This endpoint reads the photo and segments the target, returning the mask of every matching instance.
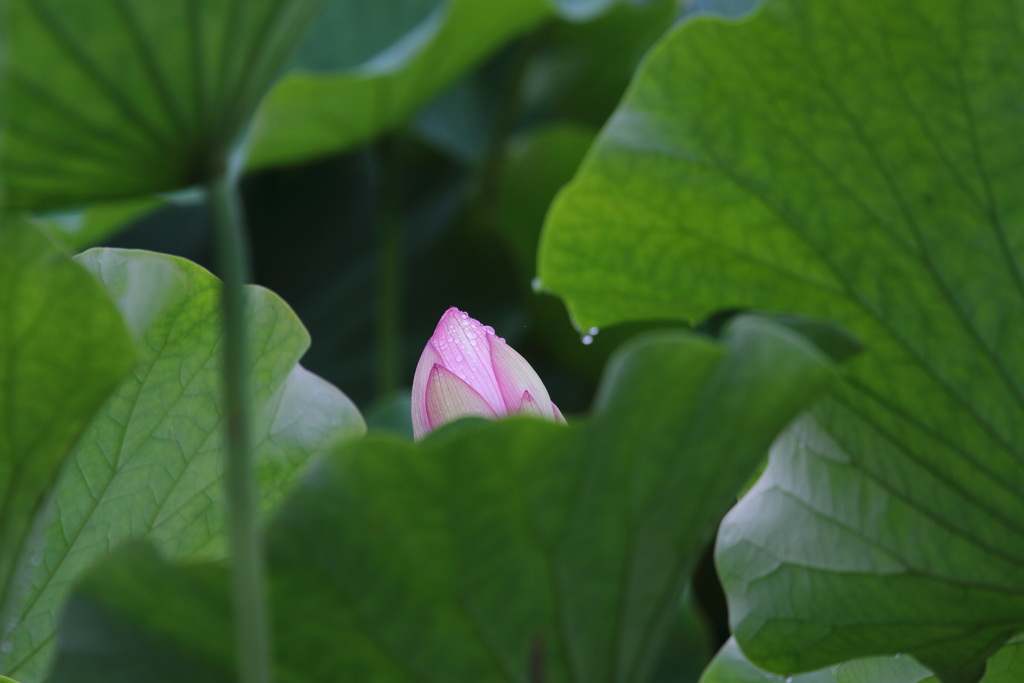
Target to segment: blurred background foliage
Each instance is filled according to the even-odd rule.
[[[815,302],[805,293],[789,301],[774,298],[766,282],[714,272],[716,262],[702,252],[674,261],[672,249],[679,246],[673,234],[659,243],[653,233],[632,233],[653,214],[652,225],[688,226],[687,209],[708,211],[697,218],[715,239],[732,229],[734,238],[747,235],[749,217],[727,213],[744,205],[733,194],[721,199],[685,172],[698,157],[686,152],[743,138],[740,149],[757,151],[753,158],[782,196],[809,178],[802,163],[790,168],[789,181],[782,175],[785,165],[760,161],[792,150],[794,141],[778,141],[765,110],[796,102],[793,112],[780,117],[787,122],[832,109],[814,104],[823,93],[812,87],[790,91],[788,84],[814,82],[805,72],[819,67],[803,42],[769,43],[797,25],[802,36],[821,40],[842,66],[833,72],[857,94],[877,79],[879,54],[868,59],[835,48],[848,45],[850,28],[877,23],[890,30],[922,7],[932,10],[926,1],[898,11],[881,0],[878,8],[849,2],[860,21],[831,20],[840,16],[807,0],[779,0],[753,21],[726,26],[719,22],[696,22],[668,37],[637,79],[633,77],[649,49],[682,19],[701,12],[736,17],[751,12],[756,0],[293,0],[300,11],[278,15],[284,29],[268,34],[279,8],[288,4],[267,1],[246,6],[251,13],[218,12],[218,3],[146,4],[148,0],[118,0],[94,11],[70,1],[65,15],[52,10],[58,0],[12,0],[6,115],[11,134],[4,150],[4,184],[8,207],[48,211],[29,217],[71,254],[96,246],[151,250],[215,267],[207,196],[202,188],[187,185],[221,177],[231,155],[233,169],[243,171],[242,191],[255,267],[254,279],[272,306],[282,310],[278,293],[298,316],[283,315],[291,340],[263,347],[269,358],[278,358],[280,370],[307,376],[295,363],[305,348],[301,325],[309,329],[312,344],[302,364],[342,389],[364,413],[370,431],[411,438],[409,390],[414,367],[440,313],[452,305],[489,324],[531,361],[563,413],[580,419],[592,403],[602,367],[620,344],[641,330],[682,324],[680,320],[645,320],[645,316],[680,314],[696,305],[691,321],[715,312],[695,329],[720,337],[740,303],[760,308],[806,311]],[[915,635],[902,615],[910,592],[883,570],[878,580],[887,599],[845,590],[864,577],[860,566],[837,579],[844,588],[821,592],[810,582],[790,579],[794,574],[773,571],[773,589],[746,552],[748,540],[769,539],[799,572],[830,574],[820,567],[840,556],[830,545],[805,543],[804,538],[832,538],[833,532],[790,534],[796,528],[820,528],[850,510],[862,508],[843,505],[862,474],[843,470],[857,458],[877,451],[891,482],[891,467],[903,455],[849,440],[831,479],[815,475],[803,494],[804,499],[827,501],[812,526],[797,508],[773,507],[774,513],[757,502],[802,483],[805,442],[821,436],[804,423],[793,426],[776,447],[767,471],[763,462],[743,492],[766,471],[758,487],[726,518],[718,548],[718,572],[703,536],[684,552],[689,563],[681,581],[673,583],[664,614],[676,616],[652,681],[679,683],[779,679],[757,667],[766,666],[775,671],[803,670],[892,647],[889,634]],[[56,606],[87,564],[115,539],[148,535],[150,541],[163,539],[133,522],[140,507],[117,502],[114,509],[86,515],[81,543],[88,550],[60,574],[68,525],[64,515],[49,528],[48,552],[61,558],[32,575],[34,584],[45,587],[52,577],[60,577],[38,606],[34,594],[24,615],[43,614],[51,623],[6,618],[4,594],[0,591],[0,636],[15,633],[13,640],[0,642],[0,669],[6,653],[31,654],[7,671],[26,683],[40,681],[55,630]],[[911,657],[889,656],[849,662],[792,677],[794,683],[937,680]],[[995,408],[1000,384],[982,376],[970,377],[971,399],[980,401],[973,416],[935,403],[928,389],[905,395],[905,406],[940,406],[927,417],[954,433],[963,417],[983,421],[993,414],[1011,428],[1015,423]],[[889,619],[870,639],[855,633],[852,647],[820,654],[822,639],[775,598],[798,602],[802,585],[806,612],[825,615],[828,630],[880,614]],[[177,65],[196,39],[188,31],[163,30],[175,11],[181,29],[184,9],[201,8],[213,29],[215,50],[195,50],[193,77],[162,81],[161,66]],[[797,331],[837,362],[861,349],[839,327],[793,316],[774,316],[775,321]],[[952,499],[935,494],[943,488],[913,488],[914,496],[878,497],[936,508],[964,527],[972,544],[994,529],[950,510],[972,510],[959,490]],[[762,103],[749,99],[742,80],[728,72],[752,53],[771,63],[768,70],[783,86]],[[974,681],[980,654],[967,659],[967,669],[946,638],[923,661],[944,676],[943,680]],[[953,358],[946,369],[971,366],[970,350],[958,345],[959,336],[920,334],[924,360]],[[987,661],[986,683],[1019,680],[1018,654],[1024,652],[1019,636]],[[922,534],[922,516],[907,515],[896,520],[912,552],[941,548],[948,555],[943,535]],[[947,298],[914,290],[915,276],[897,278],[911,310],[922,311],[925,319],[944,314]],[[104,667],[109,663],[110,649],[74,651],[82,641],[72,634],[60,674],[77,682],[91,680],[75,658],[83,653]],[[614,305],[598,299],[600,315],[586,309],[568,283],[605,294],[625,282],[627,290],[646,278],[660,282],[638,286]],[[977,31],[984,49],[989,29],[1006,23],[996,11],[982,6],[976,27],[965,16],[941,11],[949,26]],[[932,34],[908,32],[899,46],[909,66],[942,62],[913,51],[924,46],[942,53]],[[633,259],[631,274],[601,264],[604,257],[642,245],[655,259]],[[1002,53],[987,53],[978,63],[981,83],[1007,78]],[[969,606],[957,617],[937,600],[929,600],[942,617],[932,618],[930,624],[995,619]],[[875,155],[868,162],[845,152],[834,155],[843,163],[849,159],[865,187],[873,187]],[[882,262],[866,240],[849,239],[855,273],[868,261]],[[7,256],[16,275],[24,252],[57,254],[45,239],[25,243]],[[908,457],[920,455],[944,473],[949,464],[929,441],[915,442]],[[987,572],[990,547],[968,559],[957,557],[972,582]],[[574,190],[564,193],[545,231],[540,281],[537,271],[538,242],[552,201],[574,175]],[[414,448],[387,436],[371,439],[364,462],[375,464],[385,445],[399,450]],[[167,312],[142,288],[132,311],[143,318]],[[633,399],[649,424],[659,391],[637,389]],[[584,328],[572,320],[561,300],[544,290],[546,285],[563,296],[587,325],[633,320],[615,327]],[[936,102],[946,103],[948,87],[941,73],[920,90]],[[720,574],[736,611],[746,614],[731,640]],[[751,432],[750,422],[724,410],[723,435]],[[213,298],[191,301],[208,330],[217,316]],[[552,235],[570,236],[559,268],[550,268]],[[680,466],[693,489],[667,494],[675,503],[700,490],[691,462]],[[114,597],[128,595],[127,607],[146,609],[116,577],[95,586],[114,586]],[[90,486],[58,488],[57,499],[70,488],[68,508],[93,496]],[[643,425],[615,451],[626,460],[643,449],[634,436],[649,429]],[[1016,120],[1011,99],[1001,95],[997,109],[1000,126]],[[650,293],[672,291],[681,303],[673,309],[646,300]],[[965,191],[971,184],[959,177],[959,169],[982,163],[970,158],[964,164],[943,159]],[[34,567],[44,559],[30,554],[19,534],[10,545]],[[741,84],[722,97],[724,115],[701,108],[715,102],[718,88]],[[301,25],[319,11],[299,49],[288,56]],[[722,458],[704,453],[700,460],[745,479]],[[97,619],[85,619],[63,632],[93,635]],[[903,132],[888,161],[912,167],[897,149],[914,137]],[[515,497],[506,479],[485,495],[495,499]],[[977,484],[983,481],[973,460],[966,478],[958,470],[955,481]],[[894,121],[915,131],[920,124],[893,106]],[[351,431],[362,433],[362,419],[343,401]],[[759,591],[762,612],[744,612],[743,601]],[[338,524],[324,526],[326,544],[336,551]],[[324,444],[308,441],[296,453],[304,458],[318,452]],[[1015,535],[998,536],[996,546],[1012,554]],[[125,661],[126,672],[137,664],[152,671],[151,656]],[[808,17],[829,19],[827,30],[808,30]],[[134,569],[146,563],[125,565],[125,575],[142,584],[147,580]],[[822,121],[861,120],[844,111],[822,116]],[[813,659],[814,667],[794,663],[797,659],[783,660],[775,655],[786,648],[802,662]],[[604,532],[579,544],[588,549],[612,538]],[[733,296],[728,288],[738,282],[758,295]],[[521,448],[542,463],[548,454],[536,445]],[[835,423],[864,434],[861,422],[838,418]],[[592,497],[601,512],[608,512],[607,490]],[[934,177],[905,173],[920,184],[942,186]],[[113,534],[107,526],[111,518],[134,524]],[[863,120],[888,121],[876,118],[876,90]],[[932,481],[915,470],[898,483]],[[866,553],[854,542],[846,557],[859,561]],[[127,260],[171,260],[172,257],[132,254]],[[212,487],[220,477],[215,465],[204,470]],[[959,273],[963,255],[951,251],[950,265]],[[739,124],[751,124],[754,135],[735,135]],[[832,458],[819,446],[808,462]],[[755,636],[767,638],[760,651],[748,648]],[[972,214],[952,200],[957,220]],[[964,132],[953,127],[949,136],[952,149]],[[820,193],[794,189],[798,202]],[[710,49],[690,52],[701,35]],[[933,188],[920,194],[930,213]],[[947,10],[968,5],[957,0],[940,3]],[[386,508],[418,510],[408,500]],[[809,310],[832,321],[836,310]],[[661,178],[656,168],[662,161],[673,171]],[[106,451],[93,455],[94,464],[106,465]],[[927,155],[914,159],[919,171],[929,165]],[[215,379],[207,382],[207,395],[217,398]],[[786,624],[801,623],[802,642]],[[54,335],[64,345],[88,342]],[[658,649],[644,655],[646,664],[657,661]],[[289,412],[306,417],[305,408],[296,403]],[[987,441],[976,452],[995,457]],[[900,512],[889,501],[873,509]],[[166,534],[179,545],[186,545],[177,531]],[[926,142],[942,152],[926,126]],[[910,616],[931,628],[919,609]],[[80,40],[94,48],[93,53],[75,48]],[[129,642],[138,635],[132,627],[122,634]],[[216,412],[200,406],[189,417]],[[590,155],[586,170],[576,176],[580,162]],[[78,257],[80,265],[106,252]],[[199,347],[194,337],[184,339],[184,347]],[[763,613],[775,628],[760,628]],[[608,183],[595,182],[609,166]],[[206,342],[211,349],[217,342],[215,329]],[[361,538],[366,514],[355,523]],[[897,124],[877,135],[884,142]],[[998,311],[1001,326],[1012,309]],[[737,583],[737,576],[754,576],[748,584]],[[945,105],[929,108],[945,118]],[[110,680],[109,671],[100,671],[96,680]],[[134,331],[145,326],[126,316]],[[47,64],[63,59],[59,73]],[[473,486],[455,486],[460,497]],[[118,559],[108,559],[105,568],[118,567]],[[1019,92],[1013,80],[998,82]],[[82,442],[103,444],[94,434]],[[137,476],[137,460],[125,472]],[[732,489],[724,493],[726,503],[734,500]],[[342,497],[335,492],[325,510]],[[670,126],[664,140],[658,125]],[[216,450],[203,451],[208,464]],[[34,510],[42,496],[25,504]],[[1013,176],[1000,166],[997,177]],[[153,606],[148,612],[163,615],[165,610]],[[686,128],[695,118],[704,127]],[[216,280],[202,270],[208,286]],[[918,656],[912,645],[902,653]],[[180,349],[171,348],[167,356],[178,356]]]
[[[243,187],[257,282],[280,294],[296,311],[314,339],[303,365],[342,388],[364,411],[387,405],[399,389],[410,386],[415,363],[441,311],[454,304],[493,326],[530,359],[565,412],[579,412],[589,406],[597,379],[609,352],[637,329],[575,330],[560,301],[532,288],[537,239],[550,201],[571,175],[619,100],[646,49],[687,11],[746,12],[752,0],[696,1],[691,7],[674,0],[621,3],[586,22],[543,16],[485,51],[476,45],[479,61],[465,60],[458,76],[399,124],[385,127],[368,142],[298,163],[248,173]],[[433,47],[450,8],[434,0],[381,3],[327,3],[293,62],[300,75],[359,70],[363,73],[389,69],[393,77]],[[75,252],[96,245],[146,249],[182,256],[208,267],[212,256],[207,214],[202,192],[188,190],[167,196],[128,200],[40,216],[40,223]]]
[[[577,329],[560,300],[541,291],[535,276],[536,248],[545,214],[556,193],[570,178],[626,89],[646,50],[682,17],[696,11],[736,16],[751,11],[754,0],[634,0],[618,3],[563,0],[554,12],[544,1],[408,0],[393,2],[326,2],[287,74],[256,117],[249,140],[250,164],[242,186],[257,282],[289,302],[313,339],[302,365],[341,388],[364,411],[370,430],[410,435],[408,393],[417,359],[441,312],[454,305],[495,328],[533,364],[564,414],[586,411],[608,355],[626,338],[659,322],[627,324],[606,329]],[[197,189],[127,200],[40,215],[37,222],[73,252],[94,246],[146,249],[179,256],[212,268],[212,243],[204,194]],[[710,547],[686,596],[655,682],[694,681],[729,634],[724,598],[713,568]],[[318,102],[336,118],[338,102],[361,102],[339,120],[316,120]],[[303,126],[286,126],[296,102],[303,105]]]

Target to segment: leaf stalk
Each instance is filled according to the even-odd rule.
[[[212,209],[217,269],[223,282],[222,307],[224,326],[223,375],[227,421],[226,440],[227,463],[226,492],[229,532],[231,594],[233,603],[236,652],[240,683],[272,683],[272,662],[262,536],[259,528],[256,481],[253,473],[249,373],[251,367],[245,285],[250,278],[250,258],[241,204],[235,179],[227,172],[216,175],[207,185]]]

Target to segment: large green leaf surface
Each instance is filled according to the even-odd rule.
[[[4,176],[8,205],[20,208],[50,207],[171,190],[206,180],[222,166],[267,88],[275,80],[320,3],[316,0],[182,0],[164,3],[146,0],[10,0],[5,9],[6,46]]]
[[[34,517],[47,498],[64,461],[92,415],[132,367],[138,357],[130,335],[113,301],[88,271],[62,254],[56,245],[26,222],[7,220],[0,228],[0,431],[0,623],[7,623],[23,583],[14,575],[18,560],[27,553]],[[0,653],[11,646],[0,636]]]
[[[43,680],[60,609],[76,577],[122,541],[143,537],[156,542],[170,558],[194,561],[225,556],[225,510],[222,500],[223,450],[223,400],[219,390],[221,350],[219,282],[212,274],[185,260],[147,252],[99,249],[80,255],[77,260],[98,276],[119,306],[143,350],[142,361],[89,426],[73,456],[75,461],[59,482],[41,546],[28,564],[28,590],[14,615],[15,627],[6,637],[13,649],[2,656],[2,670],[27,683]],[[297,364],[310,342],[299,320],[282,300],[263,288],[250,287],[248,309],[254,362],[251,372],[256,468],[264,510],[268,515],[312,456],[325,451],[339,440],[365,431],[359,411],[342,393]]]
[[[383,435],[350,442],[312,471],[269,528],[269,557],[279,681],[525,681],[530,660],[542,662],[548,681],[645,681],[652,672],[690,573],[722,514],[776,432],[833,377],[832,364],[813,346],[789,329],[758,317],[735,320],[723,344],[678,331],[659,332],[633,342],[610,362],[591,421],[568,426],[527,418],[455,423],[417,444]],[[181,568],[163,563],[150,548],[131,546],[93,571],[69,604],[53,681],[170,680],[178,674],[158,662],[180,662],[195,680],[228,681],[231,656],[223,570],[216,566]]]
[[[773,661],[778,669],[803,668],[806,661],[842,661],[853,653],[908,652],[950,680],[979,674],[986,660],[1019,625],[1024,601],[1014,593],[1015,563],[1005,553],[983,543],[991,532],[973,510],[915,470],[899,471],[907,454],[850,408],[841,392],[818,404],[774,445],[766,473],[723,522],[716,561],[730,598],[730,615],[750,656]],[[900,484],[946,514],[926,514],[929,509],[909,495],[896,495]],[[959,530],[949,520],[959,514],[974,522],[970,530]],[[787,642],[808,643],[809,654],[794,653]],[[815,543],[801,542],[802,534],[809,534]],[[879,477],[878,472],[888,473],[893,483]]]
[[[847,381],[780,445],[764,482],[722,525],[718,558],[737,639],[754,662],[772,671],[803,672],[865,655],[911,653],[947,682],[977,680],[987,657],[1024,623],[1024,194],[1019,191],[1024,178],[1024,56],[1019,1],[976,3],[965,0],[769,0],[751,19],[736,22],[700,17],[678,28],[654,50],[578,176],[549,215],[538,267],[544,285],[563,295],[582,327],[633,319],[666,317],[699,320],[716,310],[748,307],[782,310],[838,321],[863,340],[868,351],[850,363]]]

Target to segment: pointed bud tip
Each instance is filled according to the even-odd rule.
[[[541,418],[551,419],[551,415],[546,415],[542,408],[540,403],[533,397],[529,391],[524,391],[521,398],[516,415],[528,415]]]

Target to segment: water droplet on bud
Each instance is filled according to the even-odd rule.
[[[588,334],[592,336],[596,336],[599,332],[599,328],[597,327],[591,327],[588,332]]]
[[[581,340],[584,345],[589,345],[593,342],[593,338],[590,334],[583,336]]]
[[[541,281],[539,277],[534,277],[531,282],[532,290],[536,293],[541,293],[543,286]]]

